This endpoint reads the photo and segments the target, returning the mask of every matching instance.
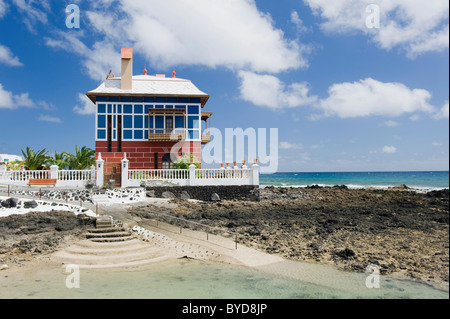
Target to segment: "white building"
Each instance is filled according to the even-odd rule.
[[[0,154],[0,164],[6,163],[10,163],[18,161],[20,162],[23,161],[22,157],[15,155],[4,154]]]

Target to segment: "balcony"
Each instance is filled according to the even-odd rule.
[[[211,140],[211,132],[208,130],[206,130],[202,132],[201,141],[202,144],[206,144],[210,142]]]
[[[150,129],[149,132],[149,141],[176,141],[174,142],[182,141],[186,139],[186,134],[185,129]]]

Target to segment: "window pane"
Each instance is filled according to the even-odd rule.
[[[111,114],[112,112],[112,104],[108,104],[108,113]]]
[[[143,128],[143,116],[139,115],[140,116],[134,116],[134,128]]]
[[[199,117],[197,116],[189,116],[188,119],[188,128],[191,129],[199,129]]]
[[[184,121],[185,117],[181,116],[176,116],[175,119],[175,128],[184,128]]]
[[[122,112],[122,105],[120,104],[116,107],[118,108],[117,113],[121,114]]]
[[[164,116],[155,116],[155,128],[164,128]]]
[[[132,139],[132,135],[133,131],[131,130],[125,130],[124,129],[123,134],[124,139]]]
[[[98,128],[106,128],[106,116],[104,115],[98,115],[98,122],[97,124]]]
[[[145,116],[144,119],[144,126],[145,128],[149,128],[149,116]]]
[[[135,130],[134,133],[134,139],[143,139],[143,131],[139,130]]]
[[[124,107],[124,113],[127,114],[132,114],[132,105],[126,105],[122,106]]]
[[[194,140],[199,139],[200,135],[198,130],[189,130],[188,133],[189,139]]]
[[[150,128],[154,128],[154,116],[149,116],[149,122]]]
[[[106,113],[106,105],[104,104],[99,104],[98,107],[98,113]]]
[[[98,130],[97,135],[97,139],[106,139],[106,130]]]
[[[134,113],[137,114],[142,114],[143,112],[143,105],[135,105],[134,108]]]
[[[188,106],[188,110],[189,114],[199,114],[199,106]]]
[[[124,121],[123,126],[125,128],[133,128],[132,123],[132,116],[123,116],[123,123]]]

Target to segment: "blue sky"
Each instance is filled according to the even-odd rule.
[[[355,0],[328,1],[324,0],[260,0],[156,0],[136,1],[132,0],[66,1],[0,0],[0,153],[20,155],[27,146],[50,151],[74,151],[76,145],[94,147],[94,119],[92,104],[84,97],[84,93],[96,88],[112,68],[115,75],[120,75],[120,47],[134,47],[134,74],[141,74],[146,64],[149,74],[163,73],[169,76],[175,66],[178,77],[189,79],[201,90],[212,95],[204,110],[213,112],[212,125],[222,131],[226,128],[278,128],[279,147],[278,171],[359,171],[448,170],[449,164],[449,9],[447,1]],[[68,29],[66,7],[74,3],[80,8],[80,28]],[[377,18],[376,8],[379,13],[379,28],[368,28]]]

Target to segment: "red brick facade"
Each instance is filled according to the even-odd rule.
[[[177,151],[179,157],[181,153],[188,154],[193,154],[201,163],[201,142],[192,142],[176,143],[172,142],[122,141],[122,152],[108,152],[108,142],[104,141],[96,141],[96,158],[98,158],[98,153],[100,153],[105,163],[105,175],[111,174],[112,168],[117,166],[116,170],[120,168],[121,161],[124,157],[124,153],[126,153],[130,169],[149,169],[162,168],[162,160],[165,154]],[[111,142],[111,150],[117,150],[117,142]],[[155,166],[155,154],[157,154],[157,166]],[[172,149],[175,144],[178,150]],[[119,165],[108,165],[110,164],[119,164]]]

